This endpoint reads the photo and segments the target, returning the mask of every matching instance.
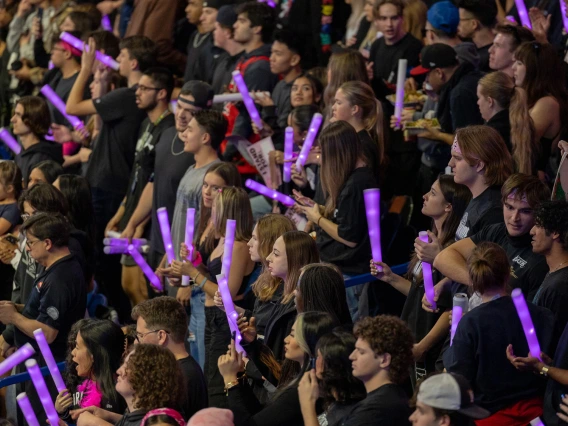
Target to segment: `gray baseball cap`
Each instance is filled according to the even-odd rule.
[[[430,407],[444,410],[455,411],[474,419],[482,419],[490,416],[490,412],[474,404],[474,394],[467,380],[461,375],[449,373],[442,373],[429,377],[420,384],[417,400],[418,401]]]

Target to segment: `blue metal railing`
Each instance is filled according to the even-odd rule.
[[[378,279],[369,273],[366,273],[368,274],[364,274],[348,278],[345,281],[345,288],[350,287],[370,282]],[[409,262],[402,264],[393,266],[391,269],[393,273],[400,275],[405,274],[409,266]]]
[[[30,380],[30,376],[28,372],[24,372],[18,374],[7,377],[0,380],[0,389],[11,385],[21,383]],[[48,367],[44,367],[40,369],[43,376],[46,376],[50,374]],[[61,362],[57,364],[60,371],[64,372],[65,368],[65,362]]]

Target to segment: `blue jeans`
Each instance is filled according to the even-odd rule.
[[[346,295],[347,303],[349,310],[353,322],[354,324],[357,320],[369,315],[369,309],[367,295],[367,291],[368,283],[358,285],[346,288]],[[347,275],[344,275],[344,280],[351,277]]]
[[[190,300],[191,310],[189,330],[193,337],[190,341],[191,356],[198,362],[202,369],[204,368],[205,358],[205,309],[204,311],[205,293],[200,289],[192,290],[192,295]]]

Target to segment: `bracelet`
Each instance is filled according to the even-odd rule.
[[[202,289],[206,282],[207,282],[207,278],[205,276],[202,281],[198,286],[198,288]]]
[[[200,273],[199,271],[198,274],[192,279],[194,282],[195,284],[197,281],[198,276],[199,278]]]
[[[324,216],[320,216],[320,217],[317,222],[318,223],[316,223],[318,227],[320,226],[319,223],[323,217]]]
[[[238,379],[235,381],[231,381],[226,384],[224,388],[225,395],[228,396],[228,394],[229,390],[239,385],[239,381]]]

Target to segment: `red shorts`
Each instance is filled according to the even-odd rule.
[[[526,426],[534,419],[542,415],[543,411],[543,397],[536,397],[534,398],[520,401],[495,413],[489,417],[485,419],[475,421],[476,426]]]

